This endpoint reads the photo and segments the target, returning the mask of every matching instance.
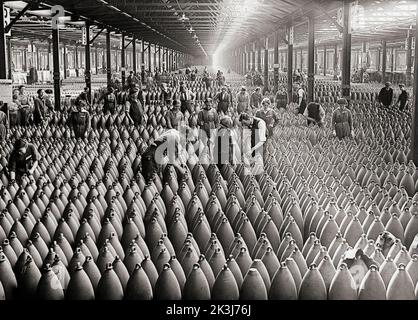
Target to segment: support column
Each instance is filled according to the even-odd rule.
[[[154,68],[153,67],[154,71],[157,67],[157,47],[158,46],[154,45],[154,64],[153,66]]]
[[[262,73],[262,68],[261,63],[262,65],[261,52],[261,43],[259,42],[257,42],[258,48],[257,65],[258,72]]]
[[[264,89],[265,91],[269,90],[269,53],[268,48],[269,50],[269,45],[268,41],[269,39],[267,36],[265,40],[264,60]]]
[[[148,46],[148,71],[151,72],[152,72],[152,68],[151,53],[151,43],[149,43]]]
[[[67,72],[66,72],[68,67],[67,50],[67,48],[65,44],[64,43],[63,50],[64,56],[63,63],[64,75],[64,79],[67,79]]]
[[[324,45],[323,61],[323,66],[324,70],[323,71],[323,75],[326,76],[327,72],[327,47],[325,46]]]
[[[107,85],[110,86],[111,84],[112,73],[111,66],[111,47],[110,34],[110,30],[107,30],[106,35],[106,62],[107,80]]]
[[[279,74],[279,34],[277,31],[274,35],[274,91],[276,94],[278,90]]]
[[[51,58],[52,48],[52,44],[51,40],[48,40],[48,48],[47,65],[47,70],[51,70],[51,60],[50,62]]]
[[[386,69],[387,55],[386,40],[383,40],[382,43],[382,81],[385,82],[386,82]]]
[[[314,36],[315,31],[314,18],[313,16],[309,16],[308,25],[308,85],[307,96],[308,102],[313,102],[314,100],[314,79],[315,81],[314,73],[315,65],[314,56],[314,52],[315,48],[314,43],[315,43]]]
[[[377,71],[381,71],[381,50],[379,49],[377,49]]]
[[[256,70],[256,43],[253,43],[252,57],[251,64],[251,70]]]
[[[334,80],[338,80],[338,46],[339,45],[335,44],[334,49],[334,57],[333,74],[334,72],[333,78]]]
[[[302,73],[303,69],[303,49],[301,49],[300,52],[300,70]]]
[[[349,30],[349,26],[351,25],[350,20],[351,22],[350,12],[351,2],[348,0],[344,0],[343,15],[343,36],[342,67],[342,96],[349,99],[351,95],[351,89],[350,85],[351,77],[351,30]]]
[[[145,69],[145,43],[143,39],[141,41],[142,48],[141,61],[141,71],[144,71]],[[144,82],[144,79],[143,80]]]
[[[5,28],[4,15],[5,14],[0,14],[0,79],[6,79],[7,75],[6,54],[6,41]],[[0,1],[0,7],[1,13],[5,12],[4,11],[4,5],[3,1]]]
[[[78,78],[79,74],[79,64],[78,49],[78,45],[76,45],[75,48],[75,63],[76,75]]]
[[[288,29],[288,49],[287,70],[287,102],[290,103],[292,102],[293,88],[293,27],[289,26]]]
[[[413,107],[412,109],[413,111],[411,137],[412,136],[410,151],[408,155],[408,159],[413,161],[416,166],[418,165],[418,100],[416,97],[417,92],[418,66],[418,28],[416,28],[415,35],[415,58],[414,80],[413,103],[412,101]],[[417,12],[416,19],[417,26],[418,24],[418,5],[416,11]]]
[[[315,75],[318,75],[318,47],[316,46],[314,50],[315,52]]]
[[[98,73],[98,49],[96,45],[95,47],[95,66],[96,76]]]
[[[410,28],[408,31],[407,41],[406,70],[406,86],[411,86],[412,82],[412,31]]]
[[[60,61],[59,55],[60,57],[59,42],[59,30],[57,29],[53,29],[52,32],[53,55],[53,65],[54,73],[53,71],[54,87],[54,107],[57,111],[61,110],[60,101],[61,97],[60,90]]]
[[[125,40],[125,36],[126,35],[122,34],[121,43],[122,41],[121,58],[121,77],[122,85],[123,89],[125,87],[126,75],[126,59]]]
[[[132,46],[132,69],[135,74],[137,73],[137,60],[136,43],[136,39],[135,35],[133,35]]]
[[[11,38],[7,39],[7,58],[8,64],[8,79],[12,80],[12,74],[13,70],[12,65],[12,51]]]
[[[158,48],[159,49],[158,54],[158,66],[159,72],[162,72],[162,49],[160,45]]]
[[[86,27],[85,25],[86,31],[86,35],[85,56],[85,77],[86,87],[89,89],[87,98],[91,103],[92,99],[91,80],[91,55],[90,51],[91,47],[90,38],[90,23],[86,21]],[[97,55],[97,46],[96,49],[96,73],[98,72]]]
[[[395,72],[394,71],[394,64],[395,56],[394,47],[391,47],[391,73]]]
[[[364,81],[363,77],[364,73],[364,71],[367,67],[367,62],[366,58],[367,50],[367,46],[366,42],[364,42],[362,43],[362,47],[361,54],[359,51],[359,53],[361,56],[361,63],[360,78],[360,82],[363,83]]]

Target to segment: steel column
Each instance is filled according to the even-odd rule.
[[[125,40],[125,36],[126,35],[122,34],[121,43],[122,41],[121,58],[121,75],[122,87],[125,87],[126,77],[126,57]]]
[[[12,74],[13,70],[12,65],[12,51],[11,38],[7,39],[7,54],[8,60],[7,58],[8,64],[8,79],[12,80]]]
[[[148,46],[148,71],[151,72],[152,72],[152,68],[151,53],[151,43],[149,43]]]
[[[135,74],[137,73],[137,59],[136,44],[136,40],[135,35],[133,35],[132,46],[132,69]]]
[[[86,35],[85,56],[85,78],[86,86],[89,90],[88,91],[88,100],[92,102],[91,96],[92,92],[91,87],[91,57],[90,50],[91,46],[90,39],[90,23],[86,21],[86,27],[85,25],[86,31]],[[97,46],[96,49],[96,72],[98,71],[97,60]]]
[[[268,48],[269,50],[268,36],[265,41],[264,58],[264,90],[269,90],[269,53]]]
[[[412,136],[410,151],[408,155],[408,159],[413,161],[416,167],[418,164],[418,99],[416,98],[418,81],[417,83],[418,75],[418,28],[416,28],[415,33],[415,39],[416,43],[415,48],[415,58],[414,81],[413,104],[412,113],[413,111],[411,136]],[[416,17],[416,24],[418,27],[418,5],[416,11],[417,12]]]
[[[334,80],[338,80],[338,46],[339,45],[335,44],[334,49],[333,73]]]
[[[63,46],[63,63],[64,75],[64,79],[67,79],[67,72],[66,72],[68,67],[67,50],[65,43]],[[38,52],[37,50],[37,54],[38,56]]]
[[[291,41],[292,35],[291,37],[292,28],[288,27],[288,50],[287,71],[287,99],[288,103],[292,103],[293,89],[293,41]]]
[[[274,91],[276,94],[278,90],[279,74],[279,34],[277,31],[274,35]]]
[[[0,17],[0,79],[5,79],[7,78],[6,51],[7,50],[6,43],[5,25],[4,16],[3,11],[4,13],[4,5],[3,1],[0,1],[0,8],[1,12]]]
[[[111,84],[112,75],[111,64],[111,45],[110,30],[107,30],[106,35],[106,62],[107,80],[107,85],[110,86]]]
[[[407,43],[407,48],[406,67],[406,86],[411,86],[412,82],[412,30],[410,29],[408,30]]]
[[[351,18],[350,15],[351,0],[344,0],[343,15],[343,40],[342,63],[342,96],[349,99],[351,95],[350,91],[351,91],[350,83],[351,79],[351,30],[349,30]]]
[[[308,85],[307,96],[308,102],[313,102],[314,100],[314,82],[315,78],[314,74],[315,66],[315,58],[314,54],[315,46],[314,47],[315,41],[314,37],[315,29],[314,18],[313,16],[309,16],[308,23]]]
[[[52,34],[53,56],[53,65],[54,73],[53,71],[54,89],[54,102],[55,106],[54,106],[57,111],[61,110],[60,101],[61,97],[60,90],[60,63],[59,36],[59,32],[58,28],[52,30]]]
[[[257,43],[258,48],[257,61],[257,66],[258,72],[262,73],[262,69],[261,62],[262,62],[261,55],[261,45],[258,41]]]
[[[386,80],[386,69],[387,55],[387,51],[386,40],[383,40],[382,43],[382,79],[384,83]]]
[[[323,69],[324,67],[323,74],[325,77],[327,74],[327,48],[328,47],[324,46],[323,62]]]

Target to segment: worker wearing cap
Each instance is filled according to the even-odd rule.
[[[247,112],[250,108],[250,97],[245,86],[242,86],[240,91],[237,96],[237,110],[238,114],[240,114],[244,112]]]
[[[169,129],[174,129],[178,130],[181,123],[184,122],[184,116],[182,112],[180,110],[181,102],[178,100],[174,100],[172,109],[168,111],[166,115],[167,127]]]
[[[337,101],[339,107],[334,111],[332,119],[332,126],[334,129],[334,136],[336,136],[340,139],[347,137],[354,137],[353,124],[352,119],[352,115],[351,111],[347,107],[348,103],[346,99],[342,98]]]
[[[268,137],[272,136],[273,132],[273,129],[278,118],[276,113],[271,107],[271,102],[269,98],[264,98],[261,103],[262,107],[262,109],[258,110],[255,115],[257,117],[261,119],[265,122],[267,129],[267,133]]]
[[[141,103],[138,98],[138,92],[139,92],[138,88],[134,87],[129,90],[129,95],[126,102],[125,106],[125,110],[127,113],[127,115],[131,122],[136,126],[142,125],[144,121],[143,114],[144,116],[144,111]]]
[[[220,124],[217,131],[217,135],[215,140],[214,157],[215,163],[219,166],[226,164],[236,164],[238,160],[238,149],[237,140],[238,142],[237,132],[233,128],[233,120],[229,116],[225,116],[220,119]]]
[[[399,84],[399,87],[401,91],[401,93],[398,98],[397,102],[395,105],[395,106],[399,106],[399,110],[402,111],[407,107],[408,103],[408,98],[409,100],[408,94],[405,88],[405,85],[403,84]]]
[[[109,86],[107,89],[107,91],[99,100],[99,102],[103,100],[104,102],[103,109],[103,113],[107,114],[108,113],[115,114],[116,112],[116,105],[117,103],[116,98],[113,87]]]
[[[244,163],[247,168],[250,168],[252,174],[256,176],[260,176],[264,171],[263,155],[264,151],[264,144],[267,138],[266,135],[266,125],[263,119],[258,118],[246,113],[241,114],[239,119],[241,124],[243,128],[242,141],[242,150]]]
[[[38,165],[39,155],[37,150],[35,146],[27,142],[23,139],[19,139],[14,143],[14,148],[10,155],[8,163],[8,168],[10,175],[10,179],[20,182],[23,175],[33,175]]]
[[[180,136],[179,132],[176,130],[169,130],[164,133],[149,146],[141,156],[141,164],[142,174],[146,182],[149,183],[155,174],[159,175],[163,182],[163,172],[166,167],[171,165],[175,168],[180,181],[186,171],[184,170],[185,160],[181,157],[177,157],[182,151]]]
[[[87,104],[85,103],[78,103],[76,106],[77,109],[72,112],[69,119],[70,124],[73,129],[76,139],[80,138],[82,139],[86,137],[86,134],[90,127],[90,115],[88,111],[86,109]]]
[[[199,112],[198,117],[198,124],[200,127],[202,136],[201,140],[205,141],[207,138],[207,145],[209,149],[209,155],[211,158],[213,154],[214,136],[216,134],[215,130],[219,124],[219,117],[217,111],[213,107],[213,102],[211,98],[206,98],[204,108]]]
[[[390,82],[386,82],[385,85],[385,87],[380,90],[378,97],[378,99],[377,99],[381,107],[388,107],[392,104],[393,96],[393,89],[391,88],[391,84]]]

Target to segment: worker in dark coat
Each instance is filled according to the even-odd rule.
[[[310,102],[307,107],[303,115],[304,115],[307,120],[308,127],[310,125],[317,125],[322,128],[325,115],[325,111],[321,105],[317,102]]]
[[[90,115],[83,104],[80,103],[76,105],[77,109],[71,113],[70,120],[70,124],[74,131],[75,136],[77,139],[80,138],[82,139],[86,137],[86,134],[90,127]]]
[[[8,168],[11,180],[15,180],[16,182],[20,183],[21,179],[24,175],[33,175],[38,165],[38,162],[40,158],[39,154],[35,146],[29,143],[23,139],[18,139],[15,143],[8,162]]]
[[[403,84],[399,84],[399,87],[401,91],[401,93],[398,98],[396,105],[399,106],[399,110],[402,111],[408,106],[408,102],[409,96],[408,98],[408,93],[405,88],[405,85]]]
[[[181,157],[176,156],[181,152],[182,148],[180,142],[180,133],[176,130],[169,130],[164,133],[149,146],[141,156],[141,163],[142,175],[147,183],[153,179],[154,174],[157,174],[164,182],[163,171],[169,166],[173,166],[178,176],[179,180],[183,177],[186,171],[184,167],[185,165],[185,160]]]
[[[380,90],[378,97],[378,99],[377,99],[381,107],[387,107],[391,106],[393,98],[393,89],[391,88],[391,84],[390,82],[386,82],[385,85],[385,87]]]
[[[113,114],[116,113],[116,107],[117,101],[116,96],[115,96],[113,87],[109,86],[106,93],[99,99],[99,102],[103,100],[104,101],[103,112],[105,114],[109,113]]]
[[[48,108],[47,101],[44,90],[40,89],[37,91],[38,95],[34,101],[34,111],[33,116],[35,125],[47,124],[46,123],[49,117],[49,113],[53,111]]]
[[[230,104],[230,96],[227,91],[227,87],[223,86],[221,92],[220,92],[215,96],[214,100],[217,101],[218,104],[217,109],[218,113],[222,113],[221,112],[226,115],[228,112]]]
[[[131,88],[129,92],[129,96],[126,103],[126,109],[127,115],[128,117],[135,126],[138,126],[144,123],[144,111],[141,103],[138,98],[138,92],[139,92],[138,88]]]

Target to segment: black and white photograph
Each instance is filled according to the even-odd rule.
[[[291,308],[302,309],[302,300],[418,300],[418,117],[416,91],[418,85],[417,0],[44,0],[0,1],[0,149],[0,301],[0,310],[3,303],[31,312],[40,301],[63,300],[118,301],[149,314],[156,319],[185,319],[202,318],[259,319],[264,308],[277,312],[279,300],[301,300]],[[308,312],[318,312],[312,304]]]

